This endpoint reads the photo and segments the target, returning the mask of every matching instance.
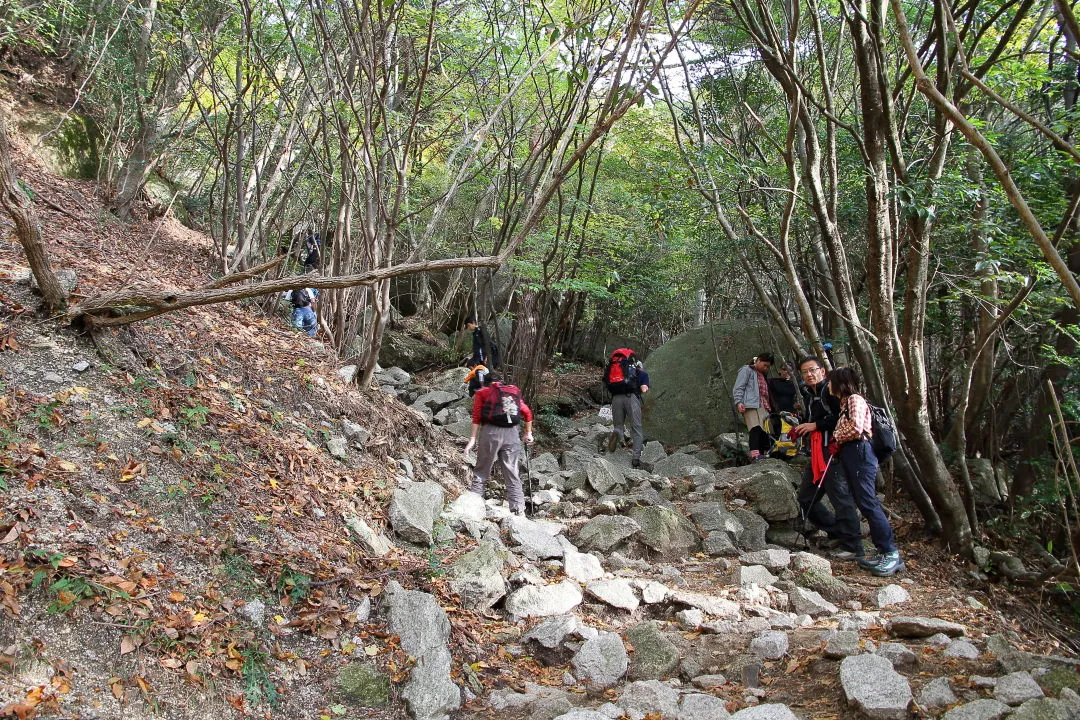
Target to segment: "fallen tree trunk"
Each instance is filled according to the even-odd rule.
[[[453,258],[402,264],[386,268],[381,268],[358,274],[326,277],[307,275],[300,275],[268,280],[232,287],[206,287],[194,290],[176,290],[148,287],[138,287],[112,292],[89,298],[69,309],[68,316],[70,322],[91,327],[121,326],[185,308],[228,302],[300,288],[328,289],[354,287],[404,275],[465,267],[497,267],[501,264],[498,255],[467,258]]]

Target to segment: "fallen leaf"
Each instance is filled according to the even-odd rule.
[[[138,645],[132,635],[124,635],[121,641],[120,654],[124,655],[132,652],[138,648]]]
[[[167,595],[167,599],[173,603],[177,603],[181,602],[186,599],[186,595],[178,591],[173,591]]]

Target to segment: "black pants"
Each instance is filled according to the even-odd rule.
[[[798,494],[798,501],[808,521],[834,539],[838,540],[842,549],[862,554],[862,540],[859,513],[842,464],[838,458],[834,458],[822,482],[824,487],[815,486],[812,481],[812,471],[810,465],[805,468]],[[831,512],[819,502],[822,494],[827,495],[835,511]]]
[[[763,456],[767,454],[770,448],[771,444],[770,438],[763,428],[757,426],[749,430],[749,446],[751,451],[756,450]]]

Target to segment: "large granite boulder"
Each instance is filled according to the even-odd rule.
[[[461,596],[463,607],[476,611],[488,610],[507,593],[507,585],[501,573],[509,554],[491,542],[481,542],[478,547],[462,556],[449,567],[450,588]]]
[[[700,545],[700,536],[692,522],[675,509],[661,506],[635,507],[629,511],[630,518],[640,524],[642,543],[663,557],[682,558],[696,551]]]

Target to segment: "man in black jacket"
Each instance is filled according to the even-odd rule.
[[[832,555],[838,559],[855,560],[863,556],[860,517],[840,462],[828,463],[829,453],[827,448],[830,437],[839,419],[840,403],[828,390],[828,383],[823,365],[819,358],[810,355],[799,362],[799,369],[806,386],[806,404],[809,420],[795,427],[792,434],[807,437],[811,445],[811,462],[804,472],[798,494],[798,501],[806,519],[839,543],[839,550]],[[819,502],[822,494],[827,495],[833,507],[832,513]],[[828,468],[821,476],[822,467]]]
[[[475,317],[470,315],[465,321],[465,328],[472,332],[472,355],[468,363],[469,368],[479,365],[484,365],[489,369],[497,369],[500,365],[499,351],[496,344],[489,338],[487,334],[477,323]]]

